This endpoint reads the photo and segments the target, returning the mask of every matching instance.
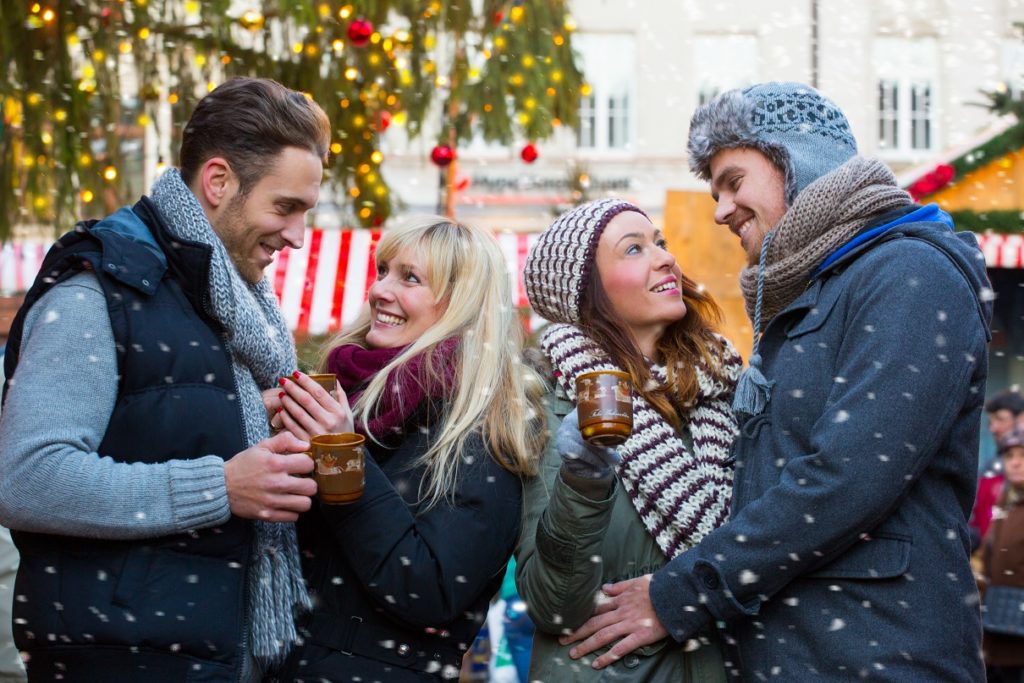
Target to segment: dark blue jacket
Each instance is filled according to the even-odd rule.
[[[732,520],[655,574],[650,593],[660,619],[677,639],[684,639],[704,625],[721,621],[739,646],[732,663],[744,680],[870,680],[941,683],[983,681],[977,594],[970,567],[967,523],[975,491],[979,430],[987,369],[986,347],[992,295],[974,235],[954,233],[943,223],[916,222],[894,227],[844,254],[810,282],[806,290],[767,325],[760,347],[766,377],[775,382],[766,412],[745,422],[734,448],[736,463]],[[891,222],[891,213],[874,224]]]
[[[22,532],[12,533],[22,557],[14,593],[26,597],[14,603],[15,643],[28,654],[31,680],[97,681],[102,680],[191,681],[235,681],[239,676],[246,607],[246,581],[251,530],[249,523],[234,517],[224,526],[142,541],[113,541]],[[15,374],[25,312],[51,287],[85,268],[94,270],[105,294],[117,348],[120,383],[118,397],[99,453],[122,462],[151,463],[217,454],[227,458],[245,448],[243,424],[230,359],[219,327],[205,312],[210,248],[171,239],[155,207],[145,198],[132,209],[125,208],[102,221],[84,223],[53,246],[14,323],[6,360],[7,378]]]
[[[521,479],[497,465],[477,433],[468,437],[452,502],[443,502],[428,510],[418,499],[424,468],[415,461],[430,447],[429,422],[414,419],[395,449],[369,442],[365,493],[356,503],[345,505],[320,505],[300,519],[299,532],[315,609],[304,625],[306,646],[294,652],[282,681],[376,681],[400,683],[457,677],[462,659],[485,619],[491,597],[497,593],[521,528],[522,494]]]

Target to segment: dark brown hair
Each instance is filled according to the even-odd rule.
[[[602,284],[598,269],[594,267],[581,297],[580,326],[587,335],[601,345],[614,363],[630,375],[635,389],[677,430],[683,425],[680,414],[695,401],[699,388],[695,368],[699,364],[712,376],[721,377],[725,374],[720,358],[724,350],[722,342],[714,334],[721,319],[721,312],[717,304],[690,279],[683,275],[680,282],[687,311],[684,317],[668,326],[656,345],[656,355],[667,371],[667,384],[659,385],[654,382],[647,362],[625,324],[615,312]]]
[[[183,180],[190,186],[201,166],[212,157],[220,156],[225,158],[239,179],[240,194],[245,195],[270,169],[283,149],[289,146],[309,150],[326,162],[331,132],[329,120],[322,108],[298,91],[291,90],[271,79],[235,77],[220,85],[200,100],[183,131],[179,165]]]

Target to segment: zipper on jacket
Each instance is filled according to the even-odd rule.
[[[250,563],[253,558],[253,525],[252,521],[246,521],[246,556],[243,568],[243,606],[242,636],[240,642],[239,657],[236,680],[240,683],[244,683],[243,674],[250,656],[254,665],[256,664],[255,656],[250,654],[250,622],[251,616],[249,606],[250,591],[249,582]],[[222,330],[220,335],[222,350],[226,356],[230,367],[238,418],[243,442],[247,446],[247,434],[241,402],[239,382],[234,370],[234,363],[230,350],[227,332]]]

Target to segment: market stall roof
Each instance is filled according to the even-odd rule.
[[[1018,122],[1012,115],[1001,118],[969,143],[933,158],[927,163],[902,173],[897,180],[919,203],[934,202],[952,215],[958,229],[976,232],[989,268],[1024,268],[1022,245],[1024,238],[1024,122]]]

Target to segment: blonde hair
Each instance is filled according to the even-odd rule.
[[[356,420],[363,428],[374,415],[392,372],[420,354],[425,354],[424,373],[416,382],[444,382],[432,356],[439,343],[453,337],[458,338],[454,387],[429,448],[417,461],[427,469],[420,493],[432,506],[453,492],[467,437],[479,431],[496,463],[514,474],[534,476],[546,439],[541,399],[543,384],[535,372],[521,362],[523,331],[512,297],[512,281],[498,243],[490,233],[438,216],[417,216],[385,231],[374,253],[378,263],[389,261],[407,248],[419,256],[435,302],[448,302],[439,320],[375,375],[352,409]],[[372,321],[368,306],[351,327],[333,338],[324,349],[323,367],[330,349],[346,343],[363,346]]]

